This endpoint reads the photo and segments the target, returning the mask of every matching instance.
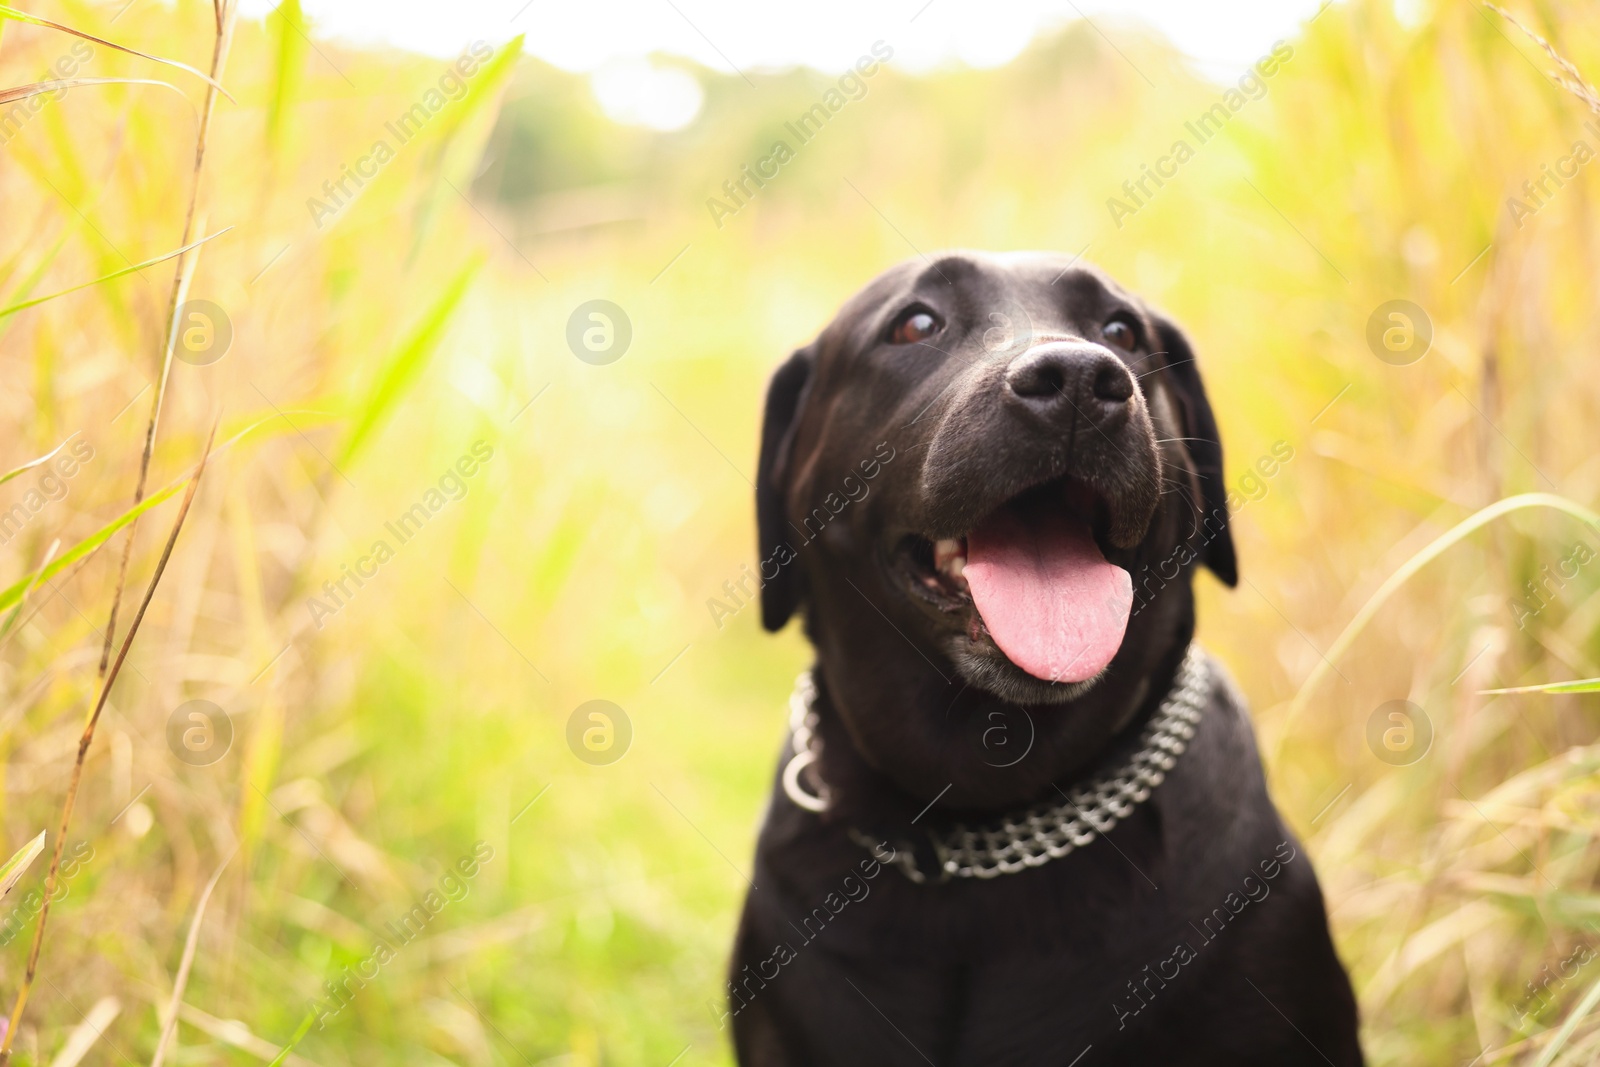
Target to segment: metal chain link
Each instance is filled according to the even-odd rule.
[[[804,809],[819,813],[827,809],[829,797],[826,786],[821,782],[820,775],[813,769],[813,776],[817,784],[817,794],[806,793],[800,782],[801,773],[815,764],[820,755],[822,741],[814,735],[819,719],[814,709],[816,690],[811,670],[806,670],[798,676],[789,700],[791,742],[794,754],[785,766],[782,777],[783,786],[790,799]]]
[[[1207,657],[1197,643],[1189,645],[1169,693],[1143,731],[1139,750],[1119,769],[1071,791],[1063,804],[1042,803],[992,824],[970,827],[963,823],[928,836],[939,868],[933,880],[944,881],[954,877],[986,879],[1030,869],[1064,856],[1108,832],[1161,784],[1193,737],[1212,688]],[[785,768],[783,779],[787,795],[806,810],[821,811],[827,807],[827,789],[819,783],[818,795],[805,794],[799,783],[799,773],[815,764],[820,743],[816,740],[815,686],[809,671],[800,675],[790,702],[794,755]],[[917,866],[912,845],[903,842],[892,859],[914,883],[929,881],[929,875]],[[864,834],[851,830],[851,838],[878,855],[879,845]]]

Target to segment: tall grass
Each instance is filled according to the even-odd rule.
[[[1582,1064],[1600,1053],[1599,968],[1551,979],[1597,932],[1595,695],[1486,692],[1600,675],[1600,562],[1562,573],[1598,502],[1595,169],[1586,163],[1518,224],[1506,200],[1597,135],[1545,49],[1489,9],[1441,3],[1402,23],[1385,2],[1352,0],[1320,13],[1266,88],[1119,229],[1105,203],[1221,95],[1156,39],[1118,20],[1063,27],[1004,68],[909,77],[890,62],[748,207],[716,227],[704,203],[833,80],[820,75],[706,73],[707,112],[682,133],[654,136],[609,124],[580,81],[503,45],[329,218],[311,206],[445,73],[446,61],[357,49],[321,38],[294,2],[236,27],[218,98],[194,75],[96,44],[73,86],[0,135],[0,310],[66,293],[0,317],[2,471],[81,439],[93,456],[41,490],[42,465],[0,484],[0,520],[17,503],[27,516],[0,547],[0,636],[1,854],[58,825],[106,641],[126,543],[128,590],[149,584],[216,411],[221,436],[86,754],[58,885],[26,1010],[9,1035],[16,1063],[46,1064],[65,1050],[90,1062],[688,1064],[730,1060],[712,1010],[802,639],[762,635],[753,609],[716,623],[705,604],[753,558],[750,488],[760,389],[769,370],[882,265],[945,246],[1079,250],[1182,321],[1196,344],[1243,497],[1234,525],[1246,582],[1230,593],[1201,578],[1201,632],[1251,698],[1275,797],[1317,863],[1376,1063]],[[217,9],[197,0],[127,8],[41,0],[30,13],[202,71],[219,55]],[[493,857],[321,1027],[314,1006],[481,840]],[[47,864],[35,863],[0,906],[0,995],[23,985]],[[610,767],[579,762],[565,742],[568,716],[589,699],[616,701],[632,720],[632,749]],[[1364,340],[1373,309],[1402,297],[1427,309],[1433,349],[1410,367],[1380,362]],[[635,335],[622,360],[593,367],[566,349],[568,315],[592,298],[620,303]],[[226,311],[233,345],[216,363],[172,359],[174,285]],[[1507,8],[1584,75],[1600,69],[1600,39],[1576,3]],[[209,767],[181,762],[167,744],[169,718],[197,698],[228,712],[233,745]],[[1368,719],[1398,698],[1425,709],[1433,746],[1407,767],[1381,762],[1367,744]],[[0,86],[33,84],[72,44],[58,30],[5,25]],[[479,443],[493,452],[404,544],[387,531]],[[382,538],[395,552],[358,586],[344,575]],[[1472,516],[1523,493],[1563,505]],[[1270,476],[1248,473],[1279,441],[1294,455]]]

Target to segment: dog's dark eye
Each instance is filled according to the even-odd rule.
[[[1133,325],[1119,318],[1107,322],[1102,329],[1102,336],[1106,342],[1126,351],[1133,350],[1137,342],[1137,335]]]
[[[888,337],[889,344],[900,345],[911,344],[923,341],[939,332],[944,323],[933,313],[924,307],[913,307],[903,312],[890,329]]]

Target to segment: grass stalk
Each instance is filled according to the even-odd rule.
[[[0,1067],[10,1063],[11,1049],[37,970],[37,965],[51,902],[55,893],[64,846],[88,754],[102,712],[166,568],[210,456],[216,430],[214,425],[204,451],[186,492],[163,551],[142,601],[129,627],[113,664],[101,683],[98,697],[81,734],[76,758],[67,791],[23,981],[19,988],[4,1037],[0,1044]]]
[[[1592,112],[1600,115],[1600,92],[1584,78],[1578,67],[1559,53],[1549,40],[1534,31],[1507,10],[1492,3],[1485,3],[1486,7],[1500,15],[1537,44],[1557,65],[1559,72],[1548,72],[1551,81],[1577,98]]]
[[[211,124],[220,87],[219,83],[231,43],[236,5],[224,0],[215,0],[216,33],[206,96],[198,127],[190,193],[174,278],[166,315],[162,356],[143,447],[133,503],[135,507],[143,500],[178,333],[176,316],[198,261],[198,254],[191,257],[189,252],[193,237],[204,162]],[[130,524],[120,560],[98,670],[103,678],[106,672],[137,527],[137,518]]]
[[[1360,609],[1317,663],[1299,688],[1281,725],[1274,751],[1274,759],[1281,757],[1283,745],[1290,734],[1293,723],[1306,706],[1311,695],[1334,668],[1334,664],[1348,652],[1357,638],[1391,596],[1401,588],[1427,564],[1480,528],[1511,512],[1534,507],[1547,507],[1564,513],[1600,532],[1600,515],[1581,505],[1558,495],[1545,493],[1525,493],[1503,499],[1480,510],[1458,523],[1417,552],[1388,577]]]
[[[161,1067],[178,1021],[180,1007],[197,946],[199,932],[209,901],[216,886],[238,848],[236,843],[218,866],[199,898],[187,937],[167,1012],[167,1018],[151,1062],[151,1067]]]

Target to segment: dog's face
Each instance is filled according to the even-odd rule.
[[[832,702],[865,760],[913,793],[930,796],[948,786],[947,805],[978,806],[1024,798],[1086,761],[1150,696],[1146,676],[1171,655],[1193,626],[1187,576],[1199,560],[1230,584],[1235,580],[1218,435],[1188,344],[1177,329],[1097,271],[1054,254],[959,254],[905,263],[883,274],[849,302],[813,344],[795,353],[774,377],[768,396],[757,492],[765,625],[774,631],[803,608]]]

